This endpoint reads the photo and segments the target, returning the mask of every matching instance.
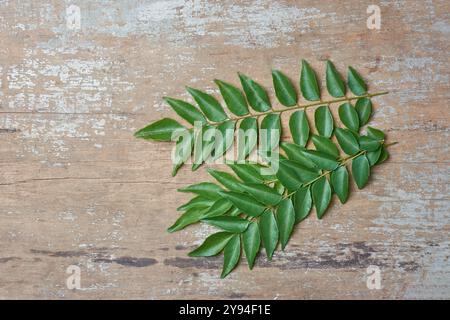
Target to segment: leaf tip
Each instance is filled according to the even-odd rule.
[[[357,74],[359,73],[351,66],[348,66],[348,72],[352,74],[352,75]]]
[[[162,100],[171,106],[173,105],[174,102],[175,104],[174,98],[168,97],[169,96],[164,96],[163,95]]]
[[[133,133],[133,136],[136,138],[142,138],[142,135],[141,130],[137,130],[137,131]]]
[[[329,67],[333,67],[334,65],[331,60],[327,59],[326,62],[326,66]]]
[[[248,79],[247,78],[247,76],[241,72],[238,71],[237,73],[239,78],[242,80]]]
[[[171,175],[173,177],[175,177],[180,167],[181,166],[174,166],[172,170]]]

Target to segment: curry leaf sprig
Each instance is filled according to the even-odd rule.
[[[220,80],[213,81],[218,87],[227,109],[223,107],[216,97],[198,89],[187,87],[187,91],[192,97],[198,107],[188,102],[178,99],[167,97],[163,98],[171,107],[189,126],[186,126],[171,118],[164,118],[152,123],[136,132],[135,136],[142,139],[161,141],[176,141],[176,147],[175,154],[179,155],[174,161],[172,174],[176,175],[178,169],[192,157],[192,170],[196,170],[201,164],[208,160],[215,160],[223,156],[232,145],[235,140],[237,145],[244,145],[237,159],[246,159],[262,139],[268,139],[268,137],[255,135],[255,139],[248,139],[246,135],[226,134],[227,130],[233,132],[240,130],[245,133],[251,131],[258,133],[258,129],[273,130],[281,131],[281,115],[288,111],[295,111],[290,115],[289,126],[303,131],[306,127],[305,109],[317,107],[316,117],[320,117],[317,128],[318,132],[325,137],[330,137],[333,130],[332,120],[329,106],[340,104],[339,113],[343,115],[346,120],[351,121],[355,113],[359,115],[353,123],[343,123],[353,131],[358,125],[363,125],[368,122],[372,107],[371,98],[388,92],[368,93],[366,84],[357,71],[351,67],[348,68],[347,83],[350,90],[354,95],[347,95],[347,87],[342,77],[331,62],[327,60],[325,76],[327,91],[334,98],[322,100],[320,87],[315,73],[307,61],[302,60],[301,72],[299,82],[300,91],[306,103],[302,103],[296,89],[289,78],[279,70],[272,70],[272,79],[276,97],[279,102],[283,107],[277,109],[273,106],[265,89],[255,81],[242,73],[238,74],[243,91],[230,83]],[[218,142],[213,139],[206,139],[205,134],[208,128],[212,128],[221,133],[224,138]],[[306,140],[304,136],[294,137],[294,142],[302,146]],[[194,130],[194,124],[199,124],[202,130]],[[186,131],[186,135],[174,135],[180,131]],[[351,101],[357,101],[354,109],[351,105]],[[273,142],[269,140],[266,144],[274,147]]]
[[[335,128],[336,136],[340,148],[346,154],[341,157],[341,152],[331,139],[314,134],[311,139],[316,149],[308,149],[294,143],[282,143],[281,147],[285,155],[280,155],[278,170],[271,175],[260,174],[263,165],[254,163],[236,164],[227,164],[234,173],[209,169],[209,173],[219,183],[204,182],[188,186],[178,191],[192,193],[196,195],[192,200],[178,208],[183,214],[167,231],[174,232],[194,223],[203,222],[222,230],[207,237],[203,244],[188,254],[193,257],[214,256],[224,251],[224,261],[222,277],[227,276],[239,262],[242,247],[251,270],[262,244],[270,261],[278,244],[284,249],[289,240],[295,225],[307,218],[314,206],[318,218],[322,219],[330,204],[332,195],[336,194],[341,203],[345,203],[349,195],[349,174],[347,166],[351,164],[351,174],[358,188],[363,189],[368,181],[372,167],[385,161],[390,156],[386,148],[393,144],[386,144],[384,132],[368,126],[366,136],[344,128]]]
[[[188,255],[195,257],[213,256],[223,252],[224,262],[221,276],[226,277],[237,265],[242,255],[246,257],[250,270],[254,266],[256,258],[263,246],[270,261],[279,243],[284,250],[289,240],[295,225],[306,219],[314,208],[318,218],[322,219],[331,202],[334,193],[342,204],[348,200],[350,175],[359,189],[365,188],[373,167],[385,161],[389,156],[387,148],[395,143],[386,144],[384,131],[368,126],[365,135],[360,134],[361,128],[367,124],[372,113],[371,98],[388,92],[368,93],[366,84],[356,70],[349,66],[346,83],[354,96],[347,96],[347,86],[332,63],[327,61],[325,78],[327,90],[333,99],[321,100],[319,85],[315,73],[303,59],[300,78],[300,93],[309,103],[301,104],[295,87],[281,71],[273,70],[272,74],[276,98],[285,108],[273,108],[265,90],[258,83],[242,74],[238,74],[245,94],[229,83],[215,80],[231,115],[228,115],[216,98],[197,89],[187,88],[200,108],[180,100],[169,98],[165,99],[178,115],[192,125],[199,122],[202,128],[213,128],[222,133],[238,127],[244,131],[261,129],[281,131],[280,115],[287,111],[295,110],[289,117],[289,128],[292,142],[282,142],[280,154],[268,163],[234,162],[227,164],[233,173],[211,169],[207,171],[218,183],[204,182],[191,185],[178,190],[195,194],[192,199],[178,208],[183,213],[167,231],[174,232],[199,222],[216,227],[220,230],[207,237],[203,243]],[[221,157],[231,146],[236,136],[232,135],[219,143],[205,140],[204,136],[170,118],[166,118],[155,122],[135,133],[135,137],[163,141],[171,141],[175,131],[185,130],[190,138],[177,140],[176,150],[182,150],[183,156],[174,162],[173,175],[194,151],[194,170],[209,157]],[[258,136],[250,141],[244,141],[244,160],[251,151],[267,137]],[[338,114],[343,127],[337,127],[329,106],[339,103]],[[314,112],[314,134],[311,128],[305,109],[317,107]],[[279,143],[279,139],[271,148],[274,152]],[[199,152],[195,152],[198,145],[202,145]],[[250,112],[248,105],[256,112]]]

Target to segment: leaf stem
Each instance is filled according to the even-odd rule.
[[[307,187],[315,182],[321,178],[329,174],[333,171],[340,167],[344,166],[350,161],[363,154],[367,153],[367,151],[363,150],[360,151],[354,155],[343,158],[339,163],[339,165],[333,170],[325,171],[320,175],[314,179],[301,186],[302,188]],[[398,144],[398,142],[391,142],[393,143],[386,144],[382,144],[387,148],[394,145]],[[283,199],[289,198],[291,196],[295,193],[297,192],[297,190],[290,193],[283,197]]]
[[[298,104],[292,107],[285,108],[281,109],[273,109],[263,112],[258,113],[256,114],[250,113],[246,115],[238,117],[231,117],[223,121],[217,122],[207,122],[211,125],[217,125],[227,121],[238,121],[246,118],[257,117],[264,115],[275,113],[281,113],[294,110],[303,109],[316,106],[333,104],[341,102],[350,101],[362,98],[369,98],[382,95],[385,95],[389,93],[388,91],[380,91],[382,92],[369,93],[359,96],[344,97],[336,99],[322,100],[306,104]]]
[[[360,150],[359,152],[353,155],[342,158],[339,162],[338,166],[333,170],[328,170],[323,172],[322,174],[310,181],[305,184],[302,184],[301,188],[304,188],[309,186],[321,178],[324,177],[340,167],[344,166],[349,162],[354,159],[362,155],[367,153],[367,151],[365,150]],[[290,197],[295,194],[298,190],[296,190],[284,195],[283,195],[282,199],[286,199]],[[249,219],[249,221],[255,222],[259,221],[260,216],[256,217],[251,217],[247,216],[247,219]],[[382,145],[387,148],[394,145],[398,144],[398,142],[394,142],[387,144],[383,142]],[[271,210],[274,212],[276,211],[274,207],[267,207],[266,210]],[[271,181],[275,182],[278,180],[271,180]]]
[[[364,150],[362,150],[355,154],[356,155],[349,156],[343,159],[342,160],[336,168],[336,169],[332,170],[324,171],[322,174],[310,181],[305,184],[301,184],[303,185],[300,187],[304,188],[309,186],[318,180],[327,175],[338,168],[344,166],[350,161],[359,156],[366,153],[366,151]],[[294,191],[285,196],[284,199],[288,198],[292,195],[297,192],[297,191],[298,190]]]
[[[394,145],[398,144],[400,142],[395,141],[397,142],[393,142],[388,144],[385,144],[383,145],[387,148]]]

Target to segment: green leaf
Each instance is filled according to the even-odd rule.
[[[212,176],[220,183],[224,186],[229,190],[232,191],[241,191],[241,187],[242,183],[232,175],[228,172],[220,171],[212,169],[207,169],[207,172]]]
[[[289,122],[290,132],[295,143],[303,147],[307,144],[309,136],[310,129],[308,121],[307,116],[304,110],[299,110],[292,113]]]
[[[173,163],[172,176],[175,176],[181,166],[187,161],[190,156],[192,152],[193,144],[193,140],[192,133],[186,130],[184,134],[180,135],[176,144],[174,155],[173,160],[172,158]]]
[[[312,170],[295,161],[290,160],[286,159],[281,159],[279,165],[280,163],[280,167],[284,168],[288,168],[293,171],[291,171],[290,175],[292,178],[296,178],[303,183],[306,183],[314,179],[318,176],[320,172],[317,170]]]
[[[222,271],[221,278],[224,278],[235,268],[239,261],[241,252],[240,236],[236,233],[230,240],[227,244],[224,249],[224,262]]]
[[[341,148],[347,155],[353,155],[359,152],[360,151],[359,144],[357,140],[350,130],[346,129],[338,128],[335,131],[335,133],[336,137]]]
[[[295,161],[299,163],[303,166],[310,169],[315,169],[317,168],[315,164],[310,160],[302,154],[302,151],[306,150],[305,148],[298,145],[297,144],[282,142],[281,145],[282,150],[284,151],[289,159]]]
[[[194,144],[193,159],[192,170],[194,171],[198,169],[204,161],[208,160],[211,156],[213,152],[216,145],[215,139],[217,132],[217,128],[210,126],[204,126],[198,129],[194,128]]]
[[[268,259],[271,260],[277,245],[279,237],[279,233],[277,224],[276,220],[272,211],[267,211],[260,217],[259,224],[261,237]]]
[[[254,198],[241,193],[233,192],[221,192],[217,195],[224,197],[233,203],[235,207],[241,210],[244,214],[255,217],[259,216],[263,213],[266,208],[261,204],[257,202]]]
[[[382,144],[378,141],[371,138],[367,136],[360,136],[359,139],[359,143],[360,147],[362,150],[371,151],[375,151],[379,149],[381,145]]]
[[[343,204],[347,201],[349,188],[349,181],[348,172],[345,166],[341,166],[335,170],[331,173],[330,181],[334,191],[337,195],[339,199]]]
[[[190,209],[189,209],[180,216],[173,225],[168,228],[167,231],[171,233],[182,229],[191,224],[199,222],[205,212],[206,212],[207,208],[192,208]]]
[[[202,123],[206,123],[206,120],[204,116],[196,107],[191,104],[181,100],[168,97],[164,97],[163,100],[166,101],[179,116],[184,119],[192,125],[197,121]]]
[[[228,166],[232,169],[237,176],[245,182],[252,183],[260,183],[264,181],[264,180],[259,171],[256,167],[249,164],[229,164]]]
[[[356,157],[352,162],[352,175],[359,189],[361,189],[367,184],[370,174],[370,167],[369,162],[365,155],[363,155]]]
[[[338,111],[341,122],[349,129],[355,132],[359,132],[359,121],[358,114],[354,108],[350,103],[346,102],[339,107]]]
[[[242,73],[238,73],[240,80],[242,86],[246,95],[247,100],[250,105],[255,111],[262,112],[268,111],[271,107],[270,101],[268,96],[264,88],[256,82]]]
[[[316,109],[316,110],[314,115],[316,128],[319,134],[320,135],[329,138],[332,136],[334,127],[333,118],[328,106],[321,106]]]
[[[358,114],[360,126],[364,126],[368,121],[372,113],[372,104],[370,99],[366,97],[357,100],[355,107],[356,110]]]
[[[295,216],[294,209],[291,199],[288,198],[281,201],[277,209],[277,221],[278,225],[280,242],[283,250],[288,242],[290,238],[293,228],[295,220]]]
[[[238,155],[238,159],[243,160],[252,152],[255,147],[257,143],[258,137],[258,127],[257,118],[250,117],[242,120],[240,124],[240,129],[237,136]]]
[[[376,164],[380,164],[387,160],[389,157],[389,153],[384,145],[382,148],[381,154]]]
[[[260,138],[260,144],[262,143],[265,145],[261,148],[265,151],[271,151],[275,149],[279,144],[281,136],[281,125],[280,118],[279,114],[269,114],[264,117],[261,123]]]
[[[204,92],[190,87],[186,87],[186,89],[192,96],[208,119],[215,122],[219,122],[224,120],[228,118],[222,107],[215,97]]]
[[[306,150],[302,152],[302,153],[313,162],[315,163],[318,168],[325,170],[334,170],[340,164],[336,161],[336,157],[329,155],[329,154],[314,150]]]
[[[228,200],[224,198],[220,198],[210,205],[208,210],[203,214],[202,218],[209,218],[214,217],[221,216],[227,213],[232,207],[232,203]]]
[[[253,268],[255,259],[259,251],[260,247],[261,239],[259,229],[257,222],[251,222],[248,227],[246,231],[242,234],[242,238],[244,251],[247,259],[249,268],[250,270]]]
[[[234,131],[235,121],[225,121],[217,126],[217,131],[215,132],[214,147],[214,154],[212,157],[213,161],[219,158],[233,145],[234,137]]]
[[[295,220],[295,223],[298,223],[305,219],[309,214],[312,207],[312,204],[311,191],[309,187],[299,188],[298,190],[294,195]]]
[[[145,127],[135,132],[134,135],[136,138],[149,139],[159,141],[172,141],[173,135],[177,135],[184,130],[186,130],[186,128],[173,119],[167,118],[163,118],[163,119],[156,121]]]
[[[367,87],[364,81],[357,71],[349,65],[348,72],[348,84],[350,89],[355,95],[359,96],[363,95],[367,93]]]
[[[248,226],[249,222],[248,220],[237,217],[227,216],[220,216],[216,217],[206,218],[202,219],[202,221],[210,225],[223,229],[223,230],[235,233],[241,233],[245,231]]]
[[[381,141],[385,139],[385,135],[384,132],[378,129],[368,126],[367,129],[367,136],[375,140],[377,140]]]
[[[330,203],[331,199],[331,195],[332,193],[330,185],[326,177],[322,177],[316,181],[312,186],[312,195],[314,204],[316,208],[316,212],[318,219],[322,219],[323,216]]]
[[[221,187],[213,183],[205,182],[201,182],[203,183],[193,184],[183,188],[178,189],[178,191],[183,192],[188,192],[196,194],[208,199],[215,200],[216,200],[220,198],[219,192],[224,190]]]
[[[293,106],[297,104],[297,93],[289,78],[280,71],[276,70],[272,70],[272,75],[275,92],[276,95],[281,104],[288,107]]]
[[[305,99],[309,101],[313,101],[320,100],[320,94],[318,82],[314,70],[310,66],[306,60],[302,60],[302,65],[300,81],[300,87],[302,94]]]
[[[193,198],[188,202],[182,205],[177,208],[177,211],[185,211],[192,208],[206,208],[211,206],[214,202],[214,200],[208,199],[201,196],[197,196]]]
[[[218,85],[218,86],[222,96],[229,110],[234,114],[238,116],[243,116],[249,113],[246,100],[244,96],[240,90],[236,87],[226,82],[217,79],[213,81]]]
[[[324,136],[313,135],[312,137],[312,141],[317,151],[323,152],[328,154],[336,158],[339,157],[339,151],[337,147],[331,140],[331,139],[323,137]]]
[[[287,166],[282,160],[279,164],[279,167],[276,174],[277,179],[281,182],[282,185],[290,191],[294,191],[298,189],[302,184],[302,182],[298,176],[296,174],[294,169],[289,166]]]
[[[381,147],[374,151],[370,151],[366,153],[366,156],[369,162],[370,166],[374,166],[378,161],[379,157],[380,158],[382,151],[382,147]]]
[[[241,188],[244,192],[248,193],[256,199],[263,204],[270,205],[276,205],[282,200],[282,196],[275,190],[263,184],[241,184]]]
[[[219,254],[227,244],[234,235],[233,233],[225,232],[219,232],[211,235],[207,238],[205,240],[199,247],[187,254],[192,257],[200,257],[213,256]]]
[[[342,97],[344,96],[346,92],[346,88],[341,76],[340,75],[331,61],[328,60],[326,64],[327,68],[326,69],[326,81],[327,89],[331,96],[336,97]]]

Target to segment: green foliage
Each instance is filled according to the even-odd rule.
[[[321,106],[316,109],[314,116],[316,128],[319,134],[320,135],[329,138],[331,137],[333,133],[334,125],[333,117],[328,106]]]
[[[217,182],[204,182],[191,185],[178,190],[194,194],[191,200],[176,209],[183,213],[167,231],[174,232],[185,228],[194,223],[205,223],[220,230],[210,236],[196,249],[188,254],[193,257],[205,257],[224,253],[224,262],[221,277],[225,277],[237,266],[243,251],[249,268],[253,268],[261,246],[271,261],[279,242],[284,251],[293,233],[295,225],[306,219],[314,210],[318,219],[324,218],[335,194],[342,204],[349,200],[352,180],[360,190],[367,185],[373,167],[385,161],[389,156],[384,131],[367,126],[365,135],[360,134],[361,127],[367,124],[372,113],[371,98],[386,92],[368,94],[365,82],[356,70],[349,66],[346,82],[331,61],[326,62],[326,89],[333,100],[322,100],[316,73],[306,61],[302,60],[299,91],[285,74],[277,70],[272,70],[272,79],[276,98],[283,107],[279,109],[273,107],[266,90],[259,83],[239,72],[242,90],[230,83],[215,79],[226,108],[213,96],[197,89],[187,88],[198,107],[178,99],[168,98],[164,99],[179,116],[194,127],[186,127],[172,119],[166,118],[157,121],[136,132],[135,137],[152,140],[169,141],[177,133],[173,172],[175,173],[193,151],[194,170],[210,157],[216,159],[224,154],[235,140],[244,147],[239,160],[246,159],[257,144],[266,144],[271,151],[280,156],[271,162],[255,163],[226,162],[230,170],[224,171],[209,169],[208,172]],[[282,114],[290,110],[289,131],[293,141],[280,143],[281,151],[276,148],[280,142]],[[208,133],[194,131],[198,124],[203,129],[212,129],[223,134],[224,138],[218,142],[210,139]],[[339,121],[335,122],[330,106],[338,106]],[[306,109],[315,107],[313,121],[308,120]],[[267,173],[269,166],[275,164],[277,169]],[[298,104],[302,98],[313,103]],[[267,129],[268,135],[261,134],[262,129]],[[344,127],[336,127],[335,123],[342,123]],[[347,96],[350,90],[356,96]],[[240,135],[252,131],[253,135]],[[227,136],[226,132],[235,133]]]
[[[259,172],[260,166],[253,164],[227,164],[236,175],[223,171],[207,170],[220,184],[206,183],[195,184],[180,190],[196,194],[194,198],[179,209],[185,212],[168,231],[174,232],[199,221],[209,224],[222,230],[217,240],[207,240],[192,255],[202,256],[215,254],[224,248],[224,270],[221,276],[226,276],[235,266],[241,254],[237,244],[242,245],[250,270],[254,265],[255,259],[260,250],[261,243],[265,250],[267,258],[271,260],[278,244],[284,249],[289,241],[295,225],[307,218],[314,207],[318,219],[323,219],[330,205],[334,193],[342,204],[348,201],[350,190],[350,176],[347,167],[351,165],[352,178],[359,189],[365,187],[369,179],[371,167],[387,159],[388,154],[386,149],[388,145],[372,138],[385,138],[383,131],[373,128],[369,129],[370,136],[362,136],[347,129],[337,128],[335,132],[337,137],[344,136],[337,140],[342,150],[352,148],[345,157],[331,139],[320,136],[313,136],[312,140],[317,150],[310,150],[292,143],[282,143],[286,156],[280,158],[278,171],[275,176],[271,176],[269,180]],[[235,234],[234,240],[225,246],[224,242],[232,238],[229,234]],[[369,139],[370,148],[365,148],[366,142],[358,143]],[[306,165],[302,160],[306,160]]]
[[[346,92],[346,88],[344,83],[340,75],[331,61],[327,61],[326,76],[326,81],[327,89],[331,96],[336,97],[342,97],[344,96]]]
[[[359,132],[359,119],[357,111],[355,109],[350,103],[346,102],[339,107],[339,116],[342,123],[349,129],[355,132]]]
[[[297,105],[297,93],[294,87],[289,78],[280,71],[276,70],[272,70],[273,83],[274,87],[276,96],[282,105],[289,107]]]
[[[298,145],[304,147],[309,139],[310,129],[306,114],[304,110],[298,110],[293,113],[290,118],[289,123],[290,130],[293,141]]]
[[[248,263],[249,268],[251,269],[253,268],[255,259],[258,253],[260,248],[261,238],[259,230],[258,222],[250,222],[248,228],[242,234],[243,246]]]
[[[141,139],[160,141],[177,141],[176,150],[177,157],[171,175],[176,175],[180,167],[190,159],[193,161],[192,170],[197,170],[204,162],[217,160],[222,157],[235,141],[239,147],[238,159],[245,161],[263,137],[268,151],[277,149],[281,136],[281,115],[292,110],[297,111],[290,113],[289,127],[293,142],[301,147],[305,147],[311,135],[309,122],[305,110],[310,107],[317,107],[314,116],[314,123],[319,136],[330,138],[333,134],[335,124],[330,109],[331,105],[341,103],[339,114],[341,122],[352,131],[358,132],[360,127],[368,122],[372,111],[371,97],[385,93],[367,94],[367,85],[355,69],[349,66],[347,81],[345,81],[331,61],[326,61],[326,89],[333,100],[321,101],[321,92],[316,73],[308,62],[301,60],[300,85],[298,91],[289,77],[279,70],[272,70],[272,79],[275,97],[283,107],[275,108],[270,100],[268,92],[262,85],[243,73],[238,73],[241,89],[226,81],[215,79],[214,82],[218,87],[223,103],[217,97],[196,88],[185,87],[197,106],[185,101],[165,96],[164,101],[190,126],[185,126],[170,118],[159,120],[137,131],[134,136]],[[224,135],[224,139],[215,139],[206,134],[207,129],[215,129]],[[269,134],[264,136],[258,134],[259,128],[268,130]],[[346,97],[346,82],[354,96]],[[192,138],[179,139],[183,131],[188,133],[184,135]],[[303,105],[299,102],[302,98],[306,101],[314,101]],[[355,108],[349,103],[356,100]]]
[[[309,101],[315,101],[320,100],[320,91],[318,82],[314,71],[306,60],[302,60],[302,66],[300,80],[300,88],[304,98]]]
[[[274,214],[270,209],[264,212],[259,221],[259,225],[260,229],[261,239],[265,249],[268,259],[271,260],[274,252],[278,243],[279,237],[279,232],[277,222]]]

